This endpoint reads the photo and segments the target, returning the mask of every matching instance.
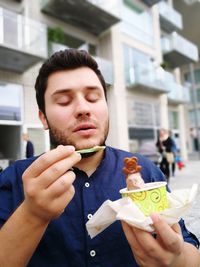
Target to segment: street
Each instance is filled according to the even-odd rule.
[[[170,188],[173,192],[174,189],[191,188],[192,184],[196,183],[200,184],[200,160],[197,160],[193,161],[189,161],[184,165],[186,165],[181,171],[177,169],[176,168],[176,172],[175,177],[170,178]],[[199,240],[200,242],[200,185],[199,188],[199,193],[197,196],[196,200],[192,209],[184,218],[186,226],[187,226],[188,230],[195,234]]]

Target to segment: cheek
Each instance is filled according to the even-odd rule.
[[[69,112],[66,112],[66,110],[61,108],[49,108],[48,110],[47,108],[46,114],[48,119],[51,124],[53,123],[55,125],[62,125],[63,122],[65,126],[66,124],[66,123],[70,121],[69,116],[70,118]]]
[[[96,116],[100,121],[101,122],[107,122],[108,118],[108,111],[107,106],[102,106],[96,109]]]

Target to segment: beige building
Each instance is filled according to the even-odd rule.
[[[184,85],[180,70],[181,66],[189,63],[198,61],[198,47],[181,36],[181,31],[183,27],[181,14],[174,9],[172,1],[104,0],[68,0],[64,1],[54,0],[25,0],[19,1],[9,0],[0,0],[0,118],[0,158],[3,163],[7,164],[5,159],[17,159],[23,157],[23,143],[21,137],[22,132],[28,132],[31,139],[34,143],[37,155],[49,149],[49,142],[48,133],[44,132],[37,115],[38,113],[35,99],[34,84],[39,68],[43,60],[55,51],[71,47],[88,50],[96,59],[105,78],[108,86],[108,101],[110,113],[110,132],[107,144],[120,148],[132,151],[138,151],[148,143],[155,143],[157,138],[157,132],[160,127],[169,128],[174,134],[183,158],[187,160],[187,115],[185,111],[185,104],[189,102],[189,88]]]

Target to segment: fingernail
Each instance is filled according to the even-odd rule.
[[[73,146],[66,146],[67,150],[71,152],[75,151],[75,147]]]

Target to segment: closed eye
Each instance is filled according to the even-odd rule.
[[[56,103],[61,106],[65,106],[70,104],[71,100],[71,98],[67,96],[60,96],[62,97],[58,97],[56,100]]]
[[[87,102],[88,101],[94,103],[92,102],[97,102],[100,98],[101,100],[101,97],[99,93],[97,92],[90,92],[90,93],[86,95]]]

